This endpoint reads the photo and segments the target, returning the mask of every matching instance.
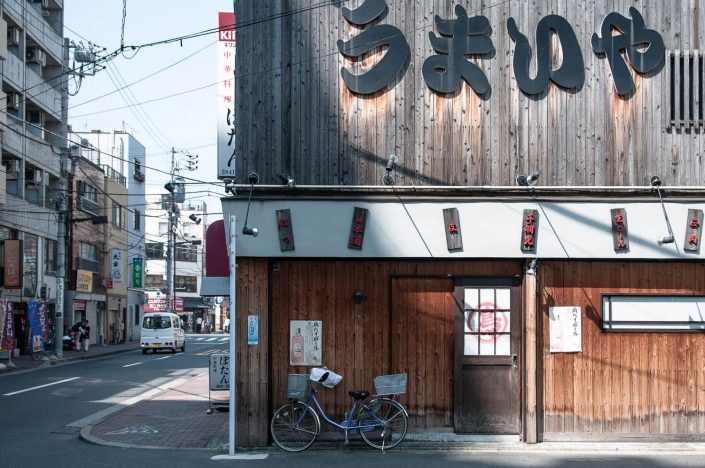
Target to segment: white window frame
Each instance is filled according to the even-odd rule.
[[[667,295],[655,294],[651,295],[627,294],[602,294],[602,328],[606,331],[628,332],[633,331],[667,332],[678,331],[702,332],[705,328],[705,296],[689,295]]]

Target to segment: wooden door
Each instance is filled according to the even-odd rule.
[[[520,432],[519,354],[520,346],[520,291],[518,278],[460,278],[456,280],[455,295],[456,304],[455,325],[455,357],[454,426],[456,432],[467,433],[516,434]]]

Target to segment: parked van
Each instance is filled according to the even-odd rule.
[[[145,313],[142,322],[140,344],[143,354],[146,354],[149,349],[152,349],[155,353],[159,350],[165,349],[170,350],[175,353],[179,347],[183,353],[186,348],[186,338],[182,319],[176,314],[165,312],[160,312],[156,313]]]

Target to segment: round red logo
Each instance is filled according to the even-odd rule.
[[[480,304],[479,309],[469,310],[467,321],[467,326],[470,331],[480,333],[480,341],[483,343],[492,343],[496,340],[495,333],[507,333],[509,328],[508,312],[500,311],[494,313],[495,304],[490,302],[485,302]]]

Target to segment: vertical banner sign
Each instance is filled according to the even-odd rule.
[[[627,215],[625,209],[621,208],[616,209],[611,209],[613,244],[615,252],[627,252],[629,249],[628,228],[627,223]]]
[[[22,288],[23,268],[23,252],[22,241],[18,240],[4,240],[4,288]]]
[[[693,209],[689,209],[686,228],[685,232],[684,251],[689,252],[698,253],[701,239],[703,219],[703,210]]]
[[[4,300],[1,304],[4,314],[3,322],[0,325],[2,328],[2,339],[0,342],[0,348],[7,349],[14,349],[14,328],[13,305],[11,301]]]
[[[229,358],[228,354],[220,353],[214,353],[210,355],[209,376],[209,380],[210,390],[229,390]]]
[[[235,12],[218,12],[218,40],[217,51],[218,55],[217,64],[218,89],[217,96],[217,178],[232,178],[236,177],[235,166],[236,148],[234,91],[235,77],[234,73],[236,46],[235,37]]]
[[[258,345],[258,315],[249,315],[248,318],[248,345]]]
[[[527,253],[535,253],[537,248],[538,222],[539,219],[537,210],[527,209],[523,211],[523,217],[521,239],[521,251]]]
[[[581,307],[569,306],[567,307],[549,307],[549,328],[550,352],[567,352],[582,352],[582,336],[581,313]]]
[[[290,365],[295,366],[318,366],[322,365],[322,321],[296,320],[290,321]]]
[[[64,314],[64,278],[56,278],[56,291],[55,314],[56,319],[63,318]]]
[[[143,261],[142,257],[134,257],[133,261],[132,282],[133,288],[142,288],[142,283]]]
[[[42,349],[40,314],[40,304],[37,300],[28,302],[28,314],[30,334],[31,349],[35,352],[43,350]]]
[[[280,251],[293,251],[295,248],[294,241],[293,228],[291,216],[289,208],[282,210],[276,210],[276,218],[279,236],[280,246]]]
[[[118,249],[113,249],[111,257],[111,275],[113,283],[121,283],[123,275],[123,268],[122,251]]]
[[[457,208],[449,208],[443,210],[444,224],[446,238],[448,251],[457,251],[462,250],[463,247],[460,227],[459,214]]]
[[[361,250],[363,242],[365,228],[368,215],[368,211],[367,209],[355,207],[354,210],[350,233],[349,237],[348,248],[352,249]]]

